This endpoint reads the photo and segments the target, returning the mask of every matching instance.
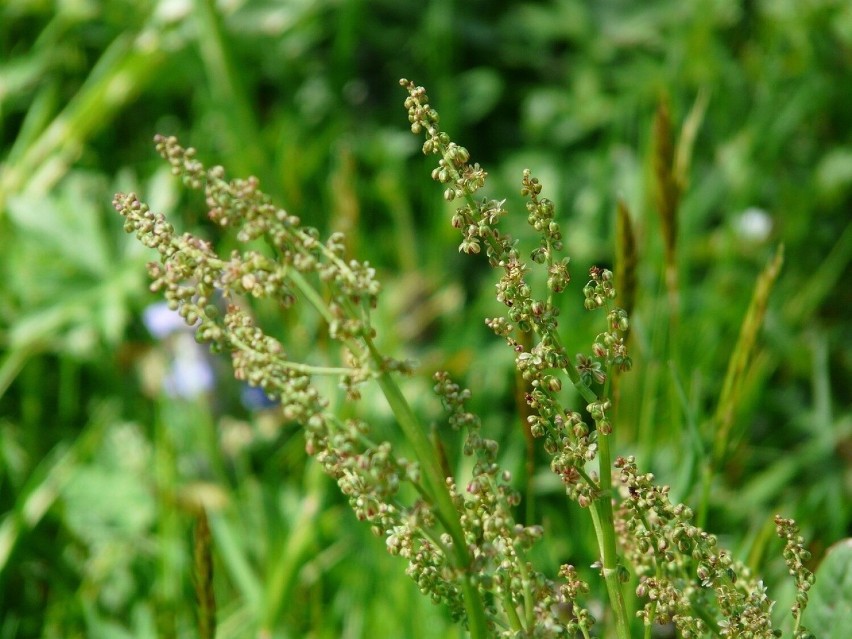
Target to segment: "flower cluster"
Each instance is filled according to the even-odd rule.
[[[804,546],[804,539],[799,533],[799,529],[794,520],[776,515],[775,520],[777,534],[785,543],[783,555],[790,574],[795,580],[797,593],[796,600],[791,609],[795,623],[794,635],[795,639],[812,639],[813,635],[806,630],[801,624],[801,618],[808,601],[808,593],[815,580],[814,574],[807,568],[806,564],[811,558],[811,554]]]
[[[306,449],[338,483],[359,518],[371,522],[376,532],[387,536],[389,550],[410,558],[412,573],[427,574],[416,566],[433,565],[443,571],[454,561],[446,547],[431,539],[435,516],[427,499],[406,507],[395,498],[402,482],[412,483],[422,495],[430,494],[423,486],[419,464],[395,456],[389,443],[369,440],[369,425],[357,420],[340,420],[329,408],[329,402],[314,382],[317,376],[336,376],[351,398],[358,398],[357,386],[395,371],[409,372],[411,364],[382,356],[375,349],[369,315],[381,290],[369,264],[345,259],[341,234],[334,234],[323,243],[315,229],[301,226],[298,218],[271,204],[254,179],[226,181],[222,167],[207,169],[195,159],[195,151],[181,147],[174,138],[156,137],[157,148],[188,187],[204,191],[210,219],[222,226],[237,228],[237,239],[244,243],[263,237],[273,249],[274,257],[255,250],[231,253],[226,259],[217,255],[210,243],[188,234],[178,234],[160,213],[154,213],[133,194],[117,194],[113,205],[125,217],[125,230],[134,233],[143,244],[159,251],[161,261],[148,264],[152,291],[163,293],[168,303],[213,351],[230,354],[235,376],[280,402],[284,418],[304,426]],[[251,298],[272,297],[284,308],[300,302],[308,303],[326,322],[330,338],[341,342],[343,355],[338,365],[293,361],[281,342],[258,326],[246,301]],[[462,616],[459,587],[451,578],[432,588]],[[403,538],[411,551],[404,551]]]
[[[528,255],[532,264],[546,267],[547,289],[543,297],[536,297],[518,243],[497,228],[498,220],[506,214],[505,200],[475,199],[487,175],[477,163],[470,164],[470,154],[440,130],[438,114],[431,106],[424,89],[404,79],[400,84],[409,91],[406,103],[413,133],[425,133],[424,153],[440,156],[432,177],[444,185],[446,201],[462,200],[451,220],[462,235],[461,251],[476,255],[484,249],[490,265],[503,271],[496,287],[498,301],[507,307],[506,316],[487,319],[486,324],[514,349],[516,366],[531,413],[527,417],[531,435],[544,440],[544,447],[551,457],[551,469],[562,481],[570,498],[591,510],[601,551],[601,560],[596,563],[605,578],[619,638],[630,636],[621,586],[630,575],[618,552],[622,551],[640,579],[635,593],[646,605],[637,613],[649,630],[653,623],[672,623],[684,637],[701,637],[708,632],[727,637],[774,637],[770,619],[771,603],[761,582],[752,579],[747,568],[717,546],[716,538],[693,525],[691,509],[670,503],[668,487],[655,485],[652,474],[640,474],[633,458],[618,457],[614,464],[622,493],[619,500],[613,483],[610,441],[614,429],[610,377],[613,371],[626,372],[633,366],[626,344],[629,327],[627,311],[612,304],[617,292],[613,272],[593,266],[583,290],[585,309],[606,311],[606,328],[596,336],[590,354],[579,354],[574,365],[562,345],[554,296],[563,292],[569,283],[568,258],[558,256],[564,244],[552,202],[541,196],[542,184],[525,169],[520,193],[527,198],[527,222],[538,233],[539,243]],[[796,619],[807,598],[810,574],[802,569],[801,541],[791,525],[781,520],[778,529],[788,543],[785,555],[799,587],[799,598],[793,612]],[[563,373],[586,402],[586,413],[595,427],[591,428],[582,413],[566,408],[561,397]],[[573,602],[578,591],[572,591],[565,600]],[[597,461],[597,472],[588,467]]]
[[[356,338],[374,335],[369,318],[380,288],[370,264],[345,259],[341,234],[334,234],[322,243],[316,229],[300,226],[300,219],[273,205],[255,178],[226,180],[223,167],[205,168],[195,157],[195,150],[181,147],[173,137],[156,136],[156,148],[188,187],[203,190],[211,219],[220,226],[237,228],[237,239],[244,243],[263,237],[274,250],[274,257],[255,250],[233,252],[226,258],[219,257],[208,242],[188,234],[179,235],[161,214],[151,212],[134,194],[117,194],[113,205],[125,218],[125,230],[136,234],[142,243],[159,251],[162,262],[149,264],[153,291],[162,291],[170,307],[177,310],[188,324],[195,327],[198,340],[211,343],[213,350],[231,353],[237,377],[263,389],[271,398],[282,401],[289,418],[306,423],[318,419],[326,407],[310,384],[311,374],[340,374],[354,396],[354,386],[370,378],[371,365],[368,351]],[[313,367],[288,360],[281,344],[258,328],[243,302],[244,298],[272,298],[286,309],[300,298],[312,305],[328,322],[331,337],[342,342],[348,354],[344,367]],[[328,304],[308,279],[315,276],[328,290]],[[405,364],[387,361],[390,368],[405,368]],[[219,299],[225,302],[224,315],[220,311]]]
[[[439,373],[434,387],[447,409],[449,426],[466,432],[464,453],[475,459],[472,475],[460,489],[452,475],[436,463],[437,455],[389,375],[394,372],[408,372],[411,365],[381,355],[374,344],[375,333],[370,320],[380,289],[370,265],[344,258],[343,236],[336,233],[323,242],[315,229],[302,226],[298,218],[273,205],[254,178],[227,181],[222,167],[204,168],[191,149],[182,148],[174,138],[156,137],[157,149],[189,188],[203,190],[212,222],[234,230],[242,243],[265,239],[269,254],[254,248],[220,257],[211,243],[189,234],[180,234],[160,214],[152,212],[135,194],[117,194],[113,205],[125,217],[125,230],[134,233],[143,244],[158,251],[161,261],[149,263],[152,291],[163,293],[168,303],[213,351],[230,354],[235,376],[279,403],[285,419],[303,425],[307,450],[337,482],[357,516],[385,538],[388,552],[408,559],[407,571],[426,595],[443,604],[477,636],[558,637],[568,629],[587,632],[593,621],[575,598],[587,589],[572,572],[569,582],[559,586],[536,571],[524,555],[542,534],[541,527],[515,524],[512,513],[520,499],[509,474],[497,466],[497,443],[481,435],[479,419],[463,406],[470,394]],[[293,361],[281,341],[257,324],[248,302],[253,298],[272,298],[285,308],[305,302],[326,321],[329,337],[340,343],[342,356],[336,365]],[[351,400],[358,398],[360,384],[377,380],[418,458],[414,461],[398,456],[389,442],[373,441],[369,424],[359,419],[340,420],[314,381],[319,376],[335,376]],[[503,211],[497,202],[482,207],[479,230],[470,230],[468,240],[487,240],[495,256],[511,255],[508,269],[522,283],[523,268],[508,241],[487,231]],[[533,366],[530,379],[551,394],[558,392],[558,384]],[[479,188],[485,173],[465,170],[458,189]],[[403,482],[412,485],[419,498],[408,504],[399,496]],[[446,162],[460,161],[466,152],[452,146]],[[525,315],[541,316],[531,299]],[[559,243],[555,230],[550,243]]]
[[[509,308],[509,320],[527,333],[534,323],[549,320],[556,314],[543,303],[533,300],[531,286],[526,282],[527,269],[513,239],[497,229],[497,223],[506,213],[504,200],[483,199],[477,202],[473,196],[484,185],[487,174],[477,163],[469,164],[470,155],[466,149],[451,142],[448,135],[440,130],[438,114],[430,105],[424,89],[406,80],[400,81],[410,94],[405,102],[412,132],[416,134],[425,133],[426,139],[423,145],[423,153],[440,155],[437,168],[432,171],[432,178],[447,186],[444,197],[449,201],[460,199],[464,201],[452,217],[452,226],[461,232],[463,238],[458,250],[471,254],[479,254],[485,245],[485,253],[491,266],[503,269],[503,276],[497,287],[497,298]],[[557,224],[552,221],[552,203],[538,203],[537,196],[540,185],[527,175],[527,182],[530,186],[529,192],[535,204],[530,210],[530,222],[547,228],[549,242],[562,246]],[[567,271],[562,277],[553,279],[555,286],[567,281]],[[551,248],[549,243],[546,250],[536,254],[549,257]]]
[[[693,511],[682,504],[672,504],[669,498],[669,487],[656,485],[652,474],[639,472],[633,456],[616,458],[623,495],[618,519],[620,542],[640,580],[635,594],[647,602],[638,614],[648,626],[653,622],[674,623],[683,637],[700,637],[708,632],[713,607],[717,608],[721,617],[713,632],[725,637],[774,637],[770,617],[772,604],[762,583],[753,579],[747,567],[733,559],[728,551],[718,548],[717,538],[692,524]]]
[[[479,417],[466,408],[470,393],[441,372],[434,375],[434,390],[446,409],[448,426],[464,436],[463,453],[474,462],[468,477],[460,478],[450,471],[441,446],[430,439],[399,388],[394,374],[411,372],[411,364],[384,356],[376,346],[372,315],[381,289],[370,264],[346,257],[344,237],[339,232],[322,241],[319,232],[272,203],[255,178],[227,180],[223,167],[206,168],[173,138],[157,136],[156,148],[188,188],[203,191],[210,220],[253,247],[221,257],[210,242],[176,231],[161,214],[154,213],[133,194],[117,194],[113,204],[125,219],[125,230],[159,253],[160,261],[149,264],[152,290],[162,292],[167,302],[212,350],[230,355],[236,377],[278,403],[285,418],[304,427],[306,449],[337,482],[357,516],[384,538],[388,552],[407,559],[407,572],[425,595],[442,604],[478,639],[589,636],[595,620],[580,602],[590,590],[572,565],[562,565],[556,578],[548,578],[527,558],[532,545],[545,535],[542,526],[516,523],[513,513],[521,500],[510,474],[499,466],[498,444],[484,435]],[[668,487],[656,485],[652,474],[640,473],[633,457],[612,457],[615,407],[611,385],[613,372],[632,368],[626,345],[629,324],[626,311],[614,306],[614,273],[594,266],[583,289],[586,309],[606,312],[604,330],[597,335],[589,353],[570,357],[560,335],[558,298],[572,281],[553,202],[541,196],[542,184],[525,170],[520,191],[526,199],[527,220],[539,239],[528,255],[497,224],[507,213],[504,200],[476,198],[488,174],[439,128],[439,117],[422,88],[403,80],[412,132],[425,134],[424,153],[439,156],[432,177],[443,185],[445,200],[458,203],[450,223],[461,233],[460,252],[483,255],[500,274],[495,295],[506,311],[485,323],[513,349],[529,433],[540,440],[568,496],[591,514],[601,557],[594,564],[605,580],[617,637],[630,637],[630,623],[622,590],[632,569],[638,579],[636,594],[647,636],[653,623],[673,624],[682,636],[773,637],[769,616],[771,604],[762,585],[706,532],[693,525],[691,509],[670,503]],[[329,337],[340,345],[338,360],[296,361],[282,341],[259,326],[250,309],[253,298],[273,299],[283,308],[306,303],[324,323]],[[341,419],[315,382],[317,377],[333,377],[351,400],[359,399],[361,385],[375,381],[386,398],[412,459],[399,455],[390,442],[374,440],[371,425],[360,419]],[[776,523],[799,594],[793,610],[798,639],[809,636],[798,623],[813,577],[803,564],[809,559],[793,522],[778,517]],[[567,406],[563,384],[566,378],[584,402],[583,412]],[[542,268],[546,284],[536,291],[529,271]]]
[[[520,502],[520,495],[511,485],[512,477],[508,471],[501,470],[497,462],[498,443],[482,436],[480,418],[465,409],[465,402],[470,396],[470,391],[459,387],[444,371],[435,374],[435,391],[441,398],[449,414],[448,421],[450,428],[466,430],[463,452],[476,460],[463,498],[452,484],[458,505],[464,512],[462,519],[467,543],[472,550],[481,588],[495,596],[508,620],[505,628],[495,627],[495,633],[508,638],[517,636],[517,628],[525,628],[529,637],[563,637],[565,632],[587,631],[595,621],[579,603],[578,598],[588,590],[588,586],[580,580],[571,566],[563,566],[561,575],[567,582],[558,585],[536,570],[525,554],[544,533],[540,525],[524,526],[515,522],[511,512]]]
[[[529,280],[529,269],[515,240],[498,229],[497,222],[505,213],[504,200],[475,199],[476,192],[484,185],[486,174],[477,163],[469,164],[469,151],[452,142],[447,134],[440,130],[438,114],[430,105],[424,89],[407,80],[400,80],[409,93],[405,103],[413,132],[425,134],[424,153],[439,155],[439,164],[431,176],[446,186],[445,197],[448,201],[463,200],[452,218],[452,225],[462,233],[461,251],[478,254],[483,246],[490,265],[502,271],[496,287],[497,300],[507,307],[506,316],[486,320],[487,325],[510,345],[516,354],[516,367],[525,385],[525,400],[531,411],[527,418],[531,435],[545,439],[545,448],[552,456],[552,467],[565,484],[568,495],[593,510],[593,517],[605,523],[600,527],[603,571],[611,594],[615,599],[619,636],[626,636],[628,631],[623,598],[618,596],[617,563],[610,498],[610,460],[608,439],[613,429],[607,415],[611,403],[596,394],[590,386],[591,379],[606,380],[606,373],[591,363],[582,374],[568,356],[559,332],[557,295],[563,293],[570,280],[568,257],[558,257],[564,243],[552,202],[541,196],[542,184],[527,171],[523,172],[521,193],[527,198],[527,221],[539,235],[538,245],[529,254],[530,261],[547,269],[546,289],[541,297],[536,296]],[[596,430],[591,431],[579,415],[562,405],[562,375],[566,376],[585,400]],[[628,361],[623,340],[617,333],[626,322],[617,310],[610,323],[613,336],[609,350],[596,358],[608,367],[618,359],[621,365]],[[596,283],[604,292],[607,301],[614,296],[610,275]],[[587,472],[586,465],[597,458],[601,473]]]

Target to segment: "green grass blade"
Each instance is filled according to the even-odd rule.
[[[766,312],[769,296],[781,269],[784,251],[782,245],[759,277],[747,312],[740,329],[739,337],[730,357],[718,404],[714,417],[714,438],[713,461],[717,468],[723,461],[728,451],[739,403],[741,386],[753,361],[757,347],[757,338]]]
[[[59,497],[63,489],[72,478],[78,466],[90,457],[101,441],[107,428],[113,421],[108,417],[111,410],[110,405],[102,405],[95,413],[78,438],[71,444],[64,442],[55,446],[51,453],[44,457],[32,473],[17,498],[13,510],[6,515],[0,526],[0,577],[3,574],[16,547],[26,535],[30,531],[40,522]]]
[[[85,83],[67,105],[26,149],[21,151],[17,163],[4,165],[0,174],[0,216],[5,209],[5,202],[9,195],[37,185],[46,190],[60,178],[77,158],[85,141],[97,131],[107,125],[117,111],[133,99],[155,76],[155,72],[167,57],[163,46],[161,29],[149,28],[136,36],[126,33],[121,35],[106,49]]]

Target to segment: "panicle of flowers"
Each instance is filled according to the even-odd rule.
[[[567,632],[587,632],[595,621],[577,600],[589,589],[576,575],[573,567],[564,566],[560,574],[566,582],[560,584],[547,578],[526,559],[526,553],[543,535],[543,528],[537,525],[525,526],[515,522],[512,511],[520,502],[520,495],[512,486],[511,473],[500,468],[497,462],[498,443],[482,436],[480,419],[464,407],[471,393],[452,381],[446,371],[434,374],[435,388],[449,414],[448,423],[452,429],[466,431],[463,453],[476,461],[464,495],[460,494],[453,481],[452,489],[461,510],[465,537],[474,558],[480,588],[495,602],[492,610],[495,636],[508,638],[519,637],[561,637]]]
[[[626,314],[616,312],[609,321],[610,332],[614,335],[607,352],[596,355],[598,362],[589,364],[583,376],[568,356],[559,332],[557,295],[563,293],[570,280],[568,257],[559,257],[564,242],[551,201],[541,197],[542,185],[528,170],[523,172],[521,193],[526,197],[527,221],[538,234],[538,244],[529,255],[530,263],[546,268],[546,289],[540,297],[533,293],[527,264],[515,240],[498,230],[497,223],[505,213],[504,200],[476,199],[475,194],[483,186],[486,175],[478,164],[470,165],[468,151],[454,144],[440,128],[438,115],[430,105],[424,89],[407,80],[400,80],[408,92],[406,104],[413,133],[425,133],[424,153],[439,155],[439,163],[431,177],[446,185],[445,200],[463,200],[452,217],[452,225],[462,233],[461,251],[480,254],[483,246],[490,265],[502,272],[496,287],[497,300],[507,307],[505,316],[487,319],[485,323],[514,349],[516,367],[526,385],[525,399],[532,412],[527,417],[531,435],[544,439],[544,447],[552,457],[551,467],[562,480],[568,495],[581,505],[591,507],[595,520],[605,522],[596,528],[602,553],[602,572],[615,607],[619,636],[624,637],[628,631],[624,599],[619,595],[618,569],[610,499],[611,460],[607,438],[613,430],[609,415],[611,403],[591,388],[592,381],[605,381],[607,372],[616,360],[623,369],[630,367],[621,333],[626,326]],[[580,415],[561,405],[562,375],[566,375],[587,404],[586,408],[595,423],[595,430],[589,429]],[[587,472],[586,465],[597,458],[601,473]]]
[[[484,185],[487,174],[477,163],[469,165],[470,156],[468,150],[451,141],[448,134],[440,130],[438,112],[430,105],[424,88],[416,86],[413,82],[404,79],[399,82],[410,94],[405,101],[412,133],[424,134],[426,138],[422,148],[424,155],[439,154],[438,166],[432,172],[432,178],[446,186],[444,196],[447,201],[463,199],[465,204],[458,208],[452,219],[453,226],[461,231],[463,238],[458,250],[471,254],[479,254],[484,244],[490,264],[496,266],[503,260],[519,260],[511,238],[500,233],[496,228],[496,221],[505,214],[504,201],[489,200],[475,201],[473,195]]]
[[[582,377],[602,384],[606,379],[606,375],[601,371],[613,368],[623,372],[631,369],[633,363],[627,353],[625,338],[630,325],[625,309],[611,306],[611,302],[616,296],[616,291],[613,272],[593,265],[589,272],[590,279],[583,289],[585,307],[588,311],[604,307],[607,311],[607,330],[597,335],[592,347],[594,358],[578,355],[578,367]]]
[[[732,558],[727,550],[718,548],[716,537],[692,525],[693,511],[682,504],[672,504],[669,498],[669,487],[656,485],[652,473],[639,473],[634,457],[617,457],[615,465],[618,469],[622,496],[617,519],[620,541],[640,581],[635,593],[646,605],[637,613],[647,626],[656,623],[673,623],[683,637],[700,637],[711,631],[726,637],[773,637],[770,616],[772,602],[766,595],[763,584],[753,579],[747,567]],[[708,626],[714,615],[719,618],[715,629]]]
[[[389,552],[408,558],[408,571],[433,598],[447,603],[454,617],[463,618],[465,611],[457,559],[450,554],[451,537],[441,531],[422,481],[420,464],[395,455],[390,443],[371,441],[369,425],[359,419],[340,420],[314,382],[315,376],[337,376],[350,399],[358,399],[358,385],[391,372],[408,372],[412,365],[379,355],[372,341],[375,335],[369,317],[381,289],[369,264],[344,258],[343,237],[338,233],[321,243],[317,230],[301,226],[298,218],[273,205],[254,178],[226,181],[222,167],[207,169],[195,159],[195,150],[182,148],[175,138],[156,137],[157,149],[187,186],[204,191],[210,219],[222,226],[236,229],[241,243],[264,238],[274,251],[274,258],[257,250],[235,251],[226,259],[216,255],[210,243],[188,234],[179,235],[160,213],[154,213],[133,194],[116,194],[113,205],[125,219],[125,229],[159,252],[161,261],[148,264],[152,290],[162,292],[170,305],[196,330],[197,340],[211,343],[211,349],[231,355],[236,378],[263,389],[270,398],[280,401],[284,418],[303,425],[307,450],[337,482],[359,519],[371,522],[374,532],[385,537]],[[326,321],[330,337],[342,344],[342,362],[334,367],[290,360],[281,343],[257,325],[244,298],[272,298],[285,308],[301,302],[311,305]],[[422,497],[411,504],[402,503],[398,494],[403,483],[411,484]]]
[[[797,591],[796,600],[791,609],[794,620],[794,639],[813,639],[813,635],[801,624],[802,615],[807,605],[809,596],[808,594],[815,581],[814,573],[809,570],[806,565],[811,558],[811,554],[804,546],[804,539],[799,533],[799,528],[794,520],[776,515],[775,520],[777,534],[785,543],[783,553],[790,575],[794,577]]]
[[[181,147],[174,137],[156,136],[156,148],[188,187],[204,191],[209,218],[219,226],[235,228],[241,243],[263,238],[275,249],[274,258],[257,250],[235,251],[225,260],[216,255],[208,242],[187,234],[179,235],[161,214],[151,212],[134,194],[117,194],[113,204],[125,218],[125,231],[134,232],[145,245],[159,250],[162,262],[149,264],[153,291],[163,291],[171,307],[178,309],[188,324],[197,325],[198,340],[211,342],[213,349],[232,353],[238,376],[276,396],[305,390],[305,373],[322,371],[287,361],[280,343],[253,327],[253,320],[239,302],[241,297],[273,298],[284,308],[292,306],[299,297],[315,307],[328,320],[330,336],[341,341],[348,351],[346,366],[325,372],[342,375],[350,393],[355,395],[354,386],[370,377],[370,364],[367,351],[356,338],[374,335],[369,318],[380,288],[370,264],[345,259],[342,235],[334,234],[321,243],[317,229],[301,226],[299,218],[274,205],[260,189],[257,178],[226,180],[223,167],[205,168],[195,157],[195,149]],[[328,289],[328,304],[305,278],[315,274]],[[280,398],[286,407],[305,403],[298,398]],[[226,306],[224,319],[215,300],[224,299]],[[293,419],[306,418],[302,410]]]
[[[539,243],[530,253],[530,261],[546,268],[546,295],[537,298],[529,281],[529,270],[514,239],[498,230],[497,223],[505,213],[504,200],[475,199],[473,194],[483,186],[486,175],[478,164],[469,165],[469,151],[454,144],[440,128],[438,114],[430,105],[424,89],[407,80],[400,82],[409,92],[406,104],[413,133],[425,133],[424,153],[440,155],[439,165],[432,173],[433,178],[449,186],[447,200],[463,199],[452,218],[452,225],[461,231],[463,238],[460,250],[477,254],[484,245],[490,264],[503,272],[496,286],[496,298],[507,307],[505,316],[487,319],[485,323],[514,349],[516,367],[528,387],[525,398],[533,413],[527,417],[532,435],[544,439],[545,450],[553,456],[551,467],[563,481],[570,496],[586,507],[600,494],[594,476],[584,472],[585,465],[596,457],[598,431],[609,435],[612,426],[606,416],[610,406],[609,401],[599,399],[590,387],[593,382],[604,383],[609,368],[614,365],[625,371],[631,365],[622,336],[627,328],[626,312],[616,308],[609,312],[607,332],[597,336],[593,357],[580,356],[579,366],[574,365],[561,342],[555,296],[563,292],[570,281],[569,258],[560,256],[564,238],[556,220],[553,202],[541,196],[542,184],[527,169],[523,172],[521,194],[526,197],[527,222],[538,233]],[[580,414],[565,408],[560,401],[562,386],[560,372],[565,373],[587,401],[596,429],[590,430]],[[592,282],[584,289],[587,299],[601,302],[590,309],[608,304],[615,293],[611,272],[592,268]],[[537,336],[535,342],[527,347],[515,338],[516,331]],[[478,177],[472,181],[467,179],[471,174]]]
[[[528,278],[529,270],[515,239],[499,230],[497,223],[506,213],[504,200],[482,199],[478,201],[473,197],[483,185],[487,175],[478,164],[469,164],[469,151],[452,142],[447,134],[440,130],[438,113],[430,105],[424,89],[407,80],[401,80],[409,95],[405,102],[412,131],[425,134],[424,153],[439,155],[439,164],[431,176],[439,182],[450,185],[447,200],[464,200],[452,217],[452,225],[461,231],[463,239],[459,249],[469,253],[479,253],[484,245],[490,265],[501,270],[502,274],[496,286],[496,299],[507,307],[506,316],[486,320],[487,325],[499,336],[503,337],[517,352],[516,363],[525,380],[541,391],[532,393],[530,398],[542,408],[547,422],[558,412],[545,395],[558,393],[560,382],[553,372],[564,370],[590,402],[596,396],[588,389],[588,380],[582,379],[562,346],[558,330],[559,308],[553,296],[563,292],[570,281],[569,258],[558,256],[563,248],[563,238],[552,201],[541,197],[542,185],[527,169],[523,172],[521,193],[527,198],[527,221],[539,236],[539,244],[529,255],[530,261],[545,266],[547,274],[547,295],[536,297]],[[516,330],[538,335],[538,343],[527,350],[512,338]],[[612,355],[627,358],[622,343],[622,351]],[[627,323],[619,314],[618,326]]]

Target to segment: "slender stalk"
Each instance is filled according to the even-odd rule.
[[[592,506],[592,516],[601,552],[604,576],[616,620],[616,628],[619,639],[629,639],[629,626],[625,602],[618,577],[617,555],[611,491],[612,487],[610,443],[608,435],[600,435],[598,456],[600,477],[599,496]],[[579,371],[571,361],[567,360],[563,370],[582,397],[590,403],[600,401],[594,391],[582,381]],[[447,168],[457,182],[460,176],[447,145],[441,144],[440,149]],[[552,341],[555,352],[565,352],[557,332],[547,330],[547,337]],[[470,210],[477,210],[478,206],[471,191],[465,190],[463,196]],[[495,253],[499,254],[499,245],[493,234],[488,234],[484,239]]]
[[[518,615],[512,600],[511,593],[505,590],[503,592],[503,607],[507,614],[511,628],[517,632],[523,632],[523,625]]]
[[[460,520],[446,483],[439,457],[417,417],[390,373],[384,369],[384,359],[369,336],[364,336],[363,341],[378,372],[377,381],[405,437],[412,447],[424,473],[425,484],[436,510],[436,514],[453,541],[454,564],[465,573],[461,581],[471,639],[485,639],[487,630],[484,603],[468,571],[471,561]],[[310,284],[295,270],[287,272],[290,279],[312,306],[329,322],[333,319],[326,305]]]
[[[452,538],[456,565],[465,572],[461,583],[467,614],[468,628],[472,639],[485,639],[487,635],[484,605],[479,592],[472,581],[471,575],[467,572],[471,561],[466,545],[460,521],[441,470],[438,456],[407,401],[396,383],[387,371],[379,373],[378,382],[406,438],[412,446],[424,472],[424,478],[431,491],[436,509],[436,515],[445,527]],[[382,359],[373,342],[367,337],[366,343],[374,360],[381,366]]]
[[[216,631],[216,604],[213,583],[212,537],[206,513],[204,508],[199,508],[196,519],[193,541],[193,566],[196,596],[198,608],[197,617],[199,639],[214,639]]]
[[[599,449],[598,454],[600,481],[600,495],[593,505],[592,514],[602,556],[603,573],[616,621],[616,629],[619,639],[630,639],[627,610],[618,574],[617,553],[612,502],[612,483],[610,441],[611,436],[602,434],[598,438]]]
[[[293,586],[297,583],[297,576],[314,541],[317,518],[322,509],[324,499],[322,482],[318,481],[321,471],[318,465],[309,465],[306,474],[306,481],[309,485],[309,491],[302,499],[299,511],[291,527],[282,551],[272,564],[266,578],[264,593],[262,629],[268,630],[276,627],[281,621],[282,613],[291,602]]]

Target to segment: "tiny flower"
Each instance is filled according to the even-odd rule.
[[[577,354],[577,369],[584,384],[589,385],[593,382],[600,384],[604,383],[606,379],[606,375],[602,369],[600,362],[581,354]]]

